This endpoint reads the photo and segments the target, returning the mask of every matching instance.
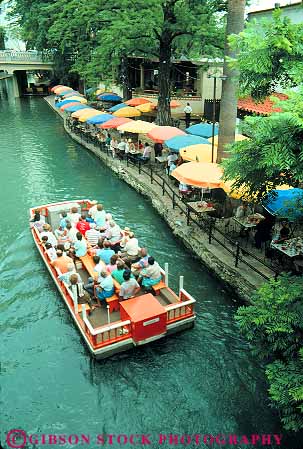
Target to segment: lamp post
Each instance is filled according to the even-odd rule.
[[[217,79],[221,79],[222,81],[227,79],[227,76],[223,75],[209,74],[207,76],[208,78],[212,78],[214,79],[213,90],[213,100],[212,119],[212,154],[211,161],[213,164],[214,160],[214,141],[215,133],[216,113],[216,91]]]

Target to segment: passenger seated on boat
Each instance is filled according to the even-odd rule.
[[[123,278],[124,280],[121,285],[119,293],[119,297],[120,301],[132,298],[133,297],[139,292],[140,288],[140,286],[136,280],[132,277],[130,276],[132,275],[130,270],[125,270],[123,274]]]
[[[67,212],[63,211],[61,214],[61,219],[59,225],[59,229],[63,231],[65,229],[66,229],[67,222],[69,221],[67,217]]]
[[[45,247],[48,241],[48,236],[42,236],[41,240],[42,246],[44,246]]]
[[[90,230],[90,224],[86,221],[86,217],[85,214],[82,214],[79,219],[78,223],[76,225],[76,229],[84,236],[87,231]]]
[[[114,279],[120,284],[122,284],[124,281],[123,275],[125,270],[126,270],[126,266],[124,262],[124,261],[119,259],[117,262],[117,267],[111,274]]]
[[[57,240],[55,236],[52,231],[51,226],[48,224],[44,224],[43,226],[43,230],[40,235],[42,240],[43,235],[48,237],[48,242],[52,244],[54,247],[57,246]]]
[[[78,232],[76,228],[72,226],[72,225],[69,221],[66,226],[68,238],[69,240],[72,244],[76,242],[77,238],[76,236],[77,232]]]
[[[96,200],[92,200],[94,201],[91,201],[92,206],[88,211],[88,216],[90,216],[94,221],[95,219],[95,215],[97,211],[97,206],[98,202]]]
[[[122,234],[120,226],[116,224],[117,223],[113,220],[112,219],[109,223],[110,227],[108,232],[107,235],[107,240],[110,244],[111,248],[116,252],[121,249],[120,247],[121,237],[122,239]]]
[[[86,239],[91,246],[96,246],[100,237],[100,233],[97,229],[96,231],[96,224],[94,223],[90,223],[90,229],[86,231],[85,236]]]
[[[77,241],[75,242],[71,248],[71,250],[73,250],[76,257],[82,257],[86,255],[87,253],[87,243],[82,234],[80,233],[82,232],[77,232],[76,237],[77,237]]]
[[[95,264],[94,271],[94,277],[90,277],[88,278],[88,282],[84,287],[84,288],[89,294],[94,295],[94,287],[95,285],[100,283],[102,279],[101,278],[101,273],[104,269],[104,267],[102,263],[100,263],[100,257],[95,255],[94,257],[93,255],[93,260]]]
[[[62,274],[68,272],[68,264],[72,263],[73,265],[73,260],[72,258],[68,256],[64,256],[61,250],[57,250],[56,255],[57,253],[57,259],[53,260],[51,263],[51,265],[55,268],[59,269]]]
[[[57,259],[56,249],[52,246],[52,244],[47,242],[45,245],[46,253],[48,254],[50,261]]]
[[[78,304],[84,304],[88,303],[91,309],[95,309],[94,308],[92,304],[90,296],[88,293],[84,291],[83,282],[82,284],[81,277],[79,281],[78,273],[74,273],[69,275],[69,279],[68,283],[72,292],[74,299],[78,298],[77,299]]]
[[[75,227],[81,216],[78,212],[78,208],[76,207],[72,207],[70,212],[67,216],[69,222]]]
[[[30,227],[35,227],[40,232],[42,232],[43,228],[44,223],[45,225],[45,220],[42,219],[40,214],[39,212],[35,212],[33,219],[30,220]]]
[[[58,244],[62,244],[66,247],[64,248],[69,248],[71,243],[67,228],[66,228],[59,234],[57,234],[58,242]],[[70,245],[67,245],[68,244]]]
[[[99,287],[96,287],[96,294],[98,299],[102,301],[106,301],[106,298],[110,298],[114,293],[114,288],[113,279],[109,273],[105,270],[104,269],[101,273]]]
[[[103,243],[103,248],[101,249],[97,249],[96,254],[96,255],[100,257],[100,258],[106,265],[109,264],[110,260],[111,257],[115,254],[114,250],[111,249],[110,244],[106,239]]]
[[[129,235],[129,240],[125,245],[124,249],[122,250],[121,255],[122,259],[128,259],[132,262],[136,262],[138,259],[139,250],[140,250],[138,241],[135,237],[134,233],[131,232]]]
[[[95,222],[97,226],[97,229],[103,229],[105,228],[106,220],[106,213],[104,209],[102,204],[97,204],[97,210],[94,217]]]
[[[106,266],[107,271],[111,274],[113,271],[117,269],[117,262],[119,258],[119,256],[118,254],[114,254],[110,259],[110,263]]]
[[[58,279],[62,281],[68,285],[69,287],[71,284],[70,279],[71,275],[75,275],[78,283],[82,283],[82,281],[81,277],[76,271],[75,267],[73,263],[69,263],[67,266],[68,271],[58,276]]]
[[[131,270],[135,277],[137,277],[139,276],[141,271],[148,266],[148,258],[151,256],[149,256],[146,248],[142,247],[139,252],[139,256],[141,257],[139,261],[133,264],[132,263]]]
[[[159,264],[155,261],[154,257],[150,256],[148,259],[148,266],[142,270],[140,276],[139,280],[143,279],[142,280],[142,286],[148,288],[159,283],[162,279],[161,272]]]
[[[125,245],[129,240],[129,234],[131,231],[132,230],[128,227],[126,227],[121,231],[123,235],[120,243],[121,248],[123,248]]]

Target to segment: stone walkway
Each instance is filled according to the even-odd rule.
[[[151,184],[150,176],[143,173],[139,174],[137,167],[131,166],[127,166],[125,161],[120,161],[108,156],[96,146],[83,140],[80,136],[72,133],[66,126],[64,114],[54,107],[54,96],[44,98],[49,104],[63,119],[66,132],[76,141],[92,152],[116,174],[120,178],[150,200],[153,206],[165,220],[171,229],[174,235],[180,239],[183,243],[217,278],[221,280],[224,284],[233,294],[235,293],[245,301],[249,301],[253,291],[265,282],[265,278],[252,269],[245,263],[240,260],[237,269],[235,266],[235,258],[230,252],[214,240],[209,245],[207,233],[203,232],[199,227],[192,223],[187,227],[185,215],[177,208],[173,209],[171,199],[166,195],[162,196],[162,187],[155,184]],[[274,271],[255,259],[245,254],[241,253],[241,257],[268,278],[273,278],[275,274]],[[226,242],[224,242],[229,250],[236,250]],[[223,243],[223,236],[220,237]],[[216,232],[213,236],[217,237]],[[260,258],[263,256],[258,254]]]

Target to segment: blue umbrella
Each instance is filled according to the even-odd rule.
[[[187,133],[205,138],[213,137],[212,136],[212,130],[213,126],[212,124],[204,123],[200,123],[191,126],[184,131],[189,132]],[[214,133],[214,135],[218,135],[219,131],[218,126],[215,126]]]
[[[186,136],[176,136],[170,139],[166,140],[165,141],[166,146],[169,147],[171,151],[178,152],[181,148],[186,147],[191,145],[202,144],[206,144],[210,145],[210,142],[206,139],[201,137],[189,135],[184,135]]]
[[[61,97],[62,96],[66,95],[67,94],[73,93],[74,94],[78,93],[79,92],[68,90],[64,91],[63,91],[57,94],[57,95]]]
[[[290,218],[288,219],[294,220],[302,216],[303,216],[303,189],[293,188],[294,189],[282,190],[273,190],[273,195],[269,194],[267,199],[263,202],[263,206],[267,209],[269,213],[285,218]]]
[[[103,94],[97,97],[97,98],[103,101],[116,102],[120,102],[122,99],[123,98],[115,94]]]
[[[76,102],[78,100],[70,100],[66,99],[66,100],[61,101],[55,104],[56,107],[59,108],[62,106],[67,104],[70,103]],[[79,101],[80,103],[80,100]]]
[[[65,109],[65,111],[70,112],[75,112],[81,109],[88,108],[89,108],[88,106],[83,104],[81,104],[77,105],[71,106]]]
[[[115,112],[120,109],[126,107],[127,107],[129,106],[124,103],[120,103],[114,106],[109,109],[110,112]]]
[[[109,114],[99,114],[101,115],[96,115],[90,118],[86,121],[89,124],[101,124],[114,118],[113,115]]]

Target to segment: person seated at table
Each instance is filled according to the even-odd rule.
[[[111,249],[111,245],[110,244],[106,239],[103,243],[103,248],[96,251],[96,255],[99,256],[102,261],[107,265],[109,264],[110,260],[111,257],[115,254],[114,250]]]
[[[174,169],[175,170],[177,168],[176,161],[173,161],[170,166],[169,169],[169,173],[168,173],[171,177],[171,175]]]
[[[144,146],[141,140],[139,140],[138,143],[138,149],[141,153],[143,151],[144,147]]]
[[[281,226],[282,224],[282,226],[279,232],[279,236],[275,243],[281,243],[288,239],[290,235],[289,223],[286,221],[282,221]]]
[[[112,154],[112,157],[115,158],[117,154],[116,155],[118,147],[118,143],[117,139],[113,136],[111,140],[110,146],[110,150]]]
[[[295,270],[295,274],[302,275],[303,273],[303,254],[298,254],[300,255],[295,256],[292,258]]]
[[[272,240],[272,230],[274,223],[274,217],[264,212],[265,218],[257,223],[256,228],[255,226],[256,232],[254,237],[255,241],[255,244],[256,248],[261,249],[262,243],[265,243]]]
[[[136,153],[137,151],[135,145],[132,141],[131,139],[128,140],[129,146],[129,153],[132,154]]]
[[[182,199],[188,197],[192,192],[191,188],[188,185],[181,182],[179,184],[179,189],[180,199]]]
[[[120,139],[122,140],[118,143],[117,148],[117,149],[116,153],[119,159],[123,159],[125,155],[125,150],[126,144],[125,139]]]
[[[154,257],[150,256],[148,259],[148,263],[147,267],[142,270],[140,274],[139,281],[141,280],[142,282],[142,286],[148,289],[154,285],[158,284],[161,281],[162,277],[160,268],[159,264],[155,261]]]
[[[156,142],[154,145],[155,158],[156,157],[162,156],[163,147],[162,143]]]
[[[173,162],[177,161],[178,157],[178,155],[176,153],[172,152],[171,151],[167,157],[167,174],[169,174],[170,167]]]
[[[140,286],[136,280],[135,278],[131,277],[132,275],[130,270],[124,270],[123,277],[123,281],[121,285],[119,293],[119,297],[120,301],[126,300],[131,298],[135,296],[139,291],[140,290]]]
[[[236,211],[235,218],[240,219],[240,220],[245,218],[252,214],[252,211],[247,202],[242,202],[242,205],[239,206]]]
[[[139,158],[137,158],[143,162],[146,162],[150,160],[151,156],[152,149],[148,142],[145,142],[144,148],[142,156],[139,156]]]
[[[86,215],[84,214],[82,214],[79,219],[78,223],[76,225],[76,229],[84,236],[89,229],[90,231],[90,226],[88,222],[86,220]]]
[[[103,270],[100,275],[100,280],[99,285],[100,286],[96,287],[96,291],[97,299],[101,301],[102,302],[106,303],[106,298],[110,298],[114,293],[114,285],[112,276],[105,270]]]

